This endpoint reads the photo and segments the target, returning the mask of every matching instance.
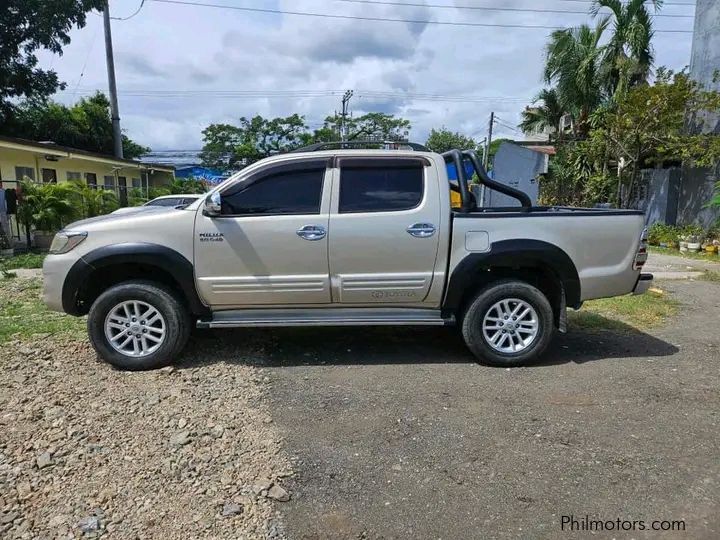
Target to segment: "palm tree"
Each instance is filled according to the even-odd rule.
[[[553,32],[547,48],[546,66],[544,72],[545,81],[556,86],[559,106],[565,111],[573,116],[576,133],[581,135],[587,132],[589,115],[604,99],[604,87],[601,75],[602,62],[605,55],[605,46],[600,45],[601,38],[609,23],[609,17],[601,20],[594,29],[586,25]]]
[[[556,89],[552,88],[550,89],[543,89],[534,99],[531,107],[527,107],[521,112],[522,120],[518,127],[526,134],[540,133],[547,129],[552,133],[558,132],[558,126],[564,114],[564,110],[560,104],[559,97]]]
[[[626,4],[619,0],[592,0],[591,13],[596,17],[602,8],[607,8],[611,11],[614,24],[613,33],[605,49],[605,56],[603,60],[603,77],[607,94],[614,97],[622,96],[630,87],[647,82],[654,59],[654,55],[651,43],[653,32],[651,17],[644,0],[629,0]],[[662,7],[662,0],[651,0],[656,12]]]

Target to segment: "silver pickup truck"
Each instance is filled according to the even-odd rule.
[[[410,144],[394,150],[355,148],[349,143],[329,143],[263,159],[229,178],[202,199],[184,208],[159,212],[104,216],[74,223],[58,233],[44,264],[44,302],[52,309],[78,316],[87,315],[90,341],[103,359],[122,369],[151,369],[170,363],[182,352],[194,325],[201,328],[346,325],[458,325],[470,350],[484,363],[513,367],[533,360],[546,349],[556,329],[565,331],[566,307],[578,309],[585,300],[646,291],[653,277],[640,271],[647,257],[643,214],[638,211],[531,206],[526,194],[489,179],[475,152],[454,150],[441,155]],[[499,191],[519,201],[517,207],[483,208],[469,185],[470,170],[483,189]]]

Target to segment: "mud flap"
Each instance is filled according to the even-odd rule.
[[[558,317],[558,328],[559,332],[563,333],[567,333],[567,308],[564,287],[561,288],[560,303]]]

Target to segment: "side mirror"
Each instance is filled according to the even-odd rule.
[[[219,192],[215,191],[206,197],[204,207],[204,213],[209,216],[217,216],[221,215],[222,206],[221,205],[221,196]]]

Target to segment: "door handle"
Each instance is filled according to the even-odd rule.
[[[296,231],[296,234],[302,238],[309,241],[314,241],[322,239],[326,236],[326,231],[324,227],[316,225],[305,225]]]
[[[435,225],[428,223],[416,223],[409,226],[406,230],[409,234],[415,237],[422,238],[432,237],[435,232]]]

